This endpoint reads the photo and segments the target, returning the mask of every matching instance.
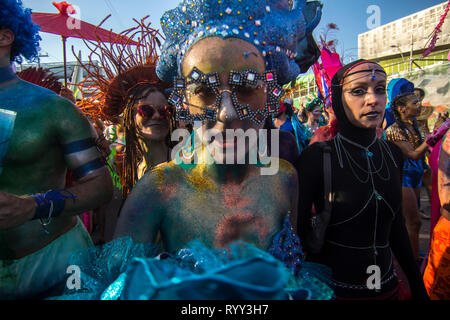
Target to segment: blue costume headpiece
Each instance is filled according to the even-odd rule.
[[[414,94],[414,84],[411,82],[403,78],[398,78],[390,81],[387,88],[388,102],[385,113],[386,123],[386,128],[395,122],[394,115],[393,117],[391,104],[395,97],[399,95],[405,95]]]
[[[23,8],[21,0],[0,0],[0,29],[9,29],[14,33],[15,37],[11,52],[11,61],[15,61],[20,64],[23,61],[22,56],[31,61],[37,59],[38,55],[40,37],[38,33],[40,28],[39,26],[34,24],[31,19],[31,10]]]
[[[288,0],[260,0],[250,4],[245,0],[182,0],[177,7],[164,13],[161,19],[161,24],[166,40],[162,48],[156,71],[158,76],[161,80],[171,82],[180,72],[181,61],[191,46],[200,40],[209,36],[218,36],[224,38],[234,37],[245,40],[253,44],[261,51],[266,61],[266,69],[276,71],[279,84],[284,84],[296,78],[299,73],[304,72],[316,61],[320,54],[312,36],[313,31],[320,21],[322,5],[319,1],[293,0],[293,7],[289,9]]]

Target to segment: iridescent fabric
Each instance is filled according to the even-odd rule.
[[[288,274],[280,261],[263,252],[259,252],[247,244],[238,242],[231,245],[229,250],[211,249],[206,248],[199,241],[194,241],[176,255],[163,260],[151,259],[134,259],[126,274],[121,299],[165,299],[169,300],[178,299],[200,300],[217,299],[286,299],[287,295],[283,289],[288,279]]]
[[[274,237],[272,246],[266,251],[279,260],[284,262],[285,266],[290,272],[290,277],[285,288],[293,298],[298,297],[301,289],[307,289],[309,293],[308,299],[315,300],[327,300],[332,298],[334,294],[327,284],[331,282],[331,269],[323,265],[304,261],[305,256],[299,238],[294,231],[288,215],[284,221],[283,230]]]
[[[172,300],[177,299],[198,299],[202,300],[217,299],[260,299],[264,300],[275,299],[330,299],[334,297],[334,293],[326,283],[331,279],[331,271],[324,266],[304,262],[302,249],[298,237],[294,233],[287,217],[282,231],[274,237],[273,244],[266,252],[240,240],[235,242],[225,249],[210,249],[197,240],[192,241],[176,254],[164,253],[155,258],[157,248],[153,245],[136,244],[129,238],[118,239],[104,246],[75,257],[73,263],[79,265],[83,272],[81,279],[82,287],[79,291],[67,290],[65,295],[55,299],[93,299],[112,300],[121,299],[125,300],[156,299]]]
[[[135,243],[130,237],[124,237],[110,242],[104,245],[91,248],[73,255],[70,260],[70,265],[79,266],[81,273],[80,278],[81,288],[73,290],[66,288],[63,296],[53,298],[60,300],[96,300],[101,299],[104,291],[108,289],[107,293],[112,297],[111,291],[116,287],[107,288],[114,282],[125,272],[133,259],[137,257],[154,257],[158,251],[158,247],[153,244],[145,244]]]
[[[424,174],[423,160],[414,160],[407,158],[404,161],[402,180],[402,187],[408,187],[416,189],[421,187],[422,185],[423,174]]]
[[[71,254],[78,251],[82,252],[93,245],[92,241],[87,231],[80,220],[81,219],[77,219],[77,223],[72,229],[60,236],[44,247],[37,251],[17,260],[0,260],[0,300],[19,299],[39,299],[54,294],[60,294],[66,282],[68,275],[66,271],[71,264],[70,262]]]

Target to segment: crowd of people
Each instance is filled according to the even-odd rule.
[[[80,62],[88,76],[82,84],[83,99],[76,101],[64,87],[57,93],[24,80],[13,71],[12,64],[38,57],[39,28],[31,22],[30,10],[23,8],[20,0],[6,0],[0,3],[0,256],[0,299],[216,299],[421,300],[450,298],[450,199],[448,192],[450,173],[448,165],[450,120],[443,113],[433,127],[421,116],[425,91],[404,78],[389,80],[385,71],[379,63],[361,59],[345,65],[331,78],[331,107],[317,96],[299,108],[281,88],[315,63],[318,49],[311,34],[321,18],[321,2],[265,0],[253,8],[239,1],[185,0],[161,17],[162,34],[143,19],[122,34],[139,40],[140,45],[90,42],[89,62]],[[421,188],[429,195],[431,208],[430,248],[425,254],[418,249],[422,218]],[[77,288],[68,285],[67,267],[79,265],[81,282]],[[112,215],[108,213],[113,195],[119,190],[121,202]],[[115,228],[112,236],[106,236],[106,224]]]

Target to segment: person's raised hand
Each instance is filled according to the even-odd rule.
[[[449,115],[448,112],[443,112],[445,113],[439,113],[439,115],[437,121],[435,123],[433,131],[439,129],[439,128],[447,119]]]

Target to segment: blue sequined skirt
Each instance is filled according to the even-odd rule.
[[[224,249],[208,248],[197,240],[189,242],[186,247],[175,254],[164,253],[157,256],[158,248],[152,244],[136,244],[128,237],[117,239],[100,247],[92,248],[86,252],[74,256],[71,263],[81,267],[81,289],[67,289],[64,295],[52,299],[65,300],[159,300],[271,300],[294,299],[328,300],[334,298],[334,293],[328,284],[331,279],[331,270],[325,266],[303,261],[303,253],[297,236],[293,232],[287,218],[283,230],[277,235],[268,251],[263,251],[250,244],[240,241],[234,242]]]

